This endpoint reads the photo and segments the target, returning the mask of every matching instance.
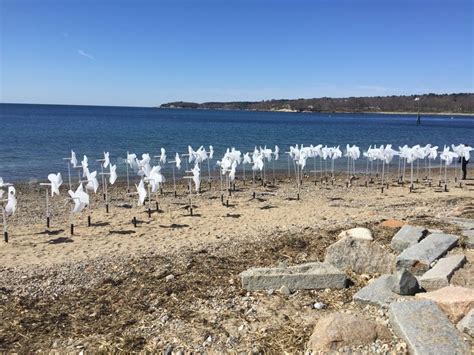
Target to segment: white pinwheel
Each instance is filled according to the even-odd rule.
[[[430,147],[429,150],[427,157],[431,160],[435,160],[437,158],[438,154],[438,146],[433,146],[435,147]]]
[[[235,177],[237,165],[238,164],[236,160],[235,159],[232,163],[229,174],[229,177],[230,181],[234,181],[235,179]]]
[[[103,168],[107,168],[108,167],[110,163],[109,152],[104,152],[103,167]]]
[[[160,164],[164,164],[166,163],[166,159],[167,157],[165,148],[161,148],[161,153],[159,159],[160,157]]]
[[[11,186],[11,184],[9,183],[5,183],[2,177],[0,177],[0,200],[1,199],[4,193],[4,192],[1,188]]]
[[[244,154],[243,158],[243,162],[244,166],[246,164],[251,164],[252,160],[250,156],[250,152],[249,154],[248,152]]]
[[[73,167],[74,168],[76,168],[78,164],[77,158],[75,153],[72,149],[71,152],[71,156],[70,160],[71,164]]]
[[[97,171],[95,171],[91,173],[87,170],[87,180],[86,190],[91,191],[92,191],[95,193],[97,192],[99,185],[99,183],[97,179]]]
[[[444,146],[443,152],[440,155],[440,159],[445,161],[445,165],[447,166],[452,164],[453,160],[458,157],[458,154],[454,152],[451,152],[449,147],[448,146]]]
[[[78,213],[82,211],[83,209],[89,205],[89,195],[84,191],[82,183],[81,183],[76,190],[76,191],[69,190],[68,192],[71,198],[74,202],[74,206],[72,210],[72,213]]]
[[[62,178],[61,173],[57,173],[59,174],[49,174],[48,177],[49,182],[50,181],[51,191],[51,195],[53,198],[54,194],[60,195],[59,188],[63,182]]]
[[[297,163],[300,167],[301,171],[303,171],[306,165],[306,162],[308,157],[305,151],[303,150],[304,151],[300,151],[299,158],[297,161]]]
[[[279,159],[279,154],[280,150],[278,146],[276,144],[274,150],[273,155],[274,153],[274,159],[277,160]]]
[[[176,167],[179,171],[181,168],[181,159],[179,154],[177,153],[176,152],[175,159]]]
[[[132,153],[133,154],[129,154],[127,151],[126,165],[127,163],[128,165],[133,171],[137,171],[138,169],[137,155]]]
[[[86,178],[86,171],[88,168],[88,159],[86,155],[84,155],[83,157],[83,161],[82,159],[81,164],[83,171],[82,177]]]
[[[109,182],[112,186],[114,184],[117,179],[117,175],[116,170],[117,166],[115,165],[110,164],[110,169]]]
[[[4,209],[6,214],[9,215],[14,214],[16,210],[17,206],[16,191],[14,187],[13,186],[9,186],[8,189],[8,194],[7,203]]]
[[[192,163],[195,157],[195,153],[191,146],[189,144],[188,146],[188,162],[191,163]]]
[[[262,171],[264,166],[263,157],[262,155],[258,154],[254,154],[253,157],[253,165],[252,170],[255,171]]]
[[[208,156],[206,151],[202,145],[197,151],[193,152],[195,161],[199,163],[201,163],[208,159]]]
[[[145,180],[141,179],[139,185],[136,185],[138,196],[138,206],[142,206],[144,203],[147,196],[147,192],[145,188],[144,181]]]
[[[137,160],[137,163],[140,170],[141,170],[147,165],[150,163],[151,159],[150,155],[148,153],[144,153],[143,155],[142,153],[142,160]]]
[[[245,175],[246,171],[245,166],[252,163],[252,158],[251,160],[250,153],[248,152],[243,155],[242,165],[243,167],[243,176],[244,180],[246,180],[246,176]]]
[[[262,149],[260,146],[260,152],[263,156],[265,160],[266,158],[269,163],[272,159],[272,154],[273,154],[272,150],[266,147],[266,146]]]
[[[453,151],[459,156],[457,157],[463,158],[467,161],[471,160],[470,159],[470,152],[474,149],[471,147],[467,146],[463,144],[461,144],[457,146],[452,145]]]
[[[199,192],[200,186],[201,177],[199,165],[196,162],[193,169],[191,169],[193,176],[193,181],[195,185],[195,190]]]
[[[157,192],[161,184],[165,182],[165,179],[161,172],[161,166],[157,165],[159,166],[155,166],[146,174],[149,183],[152,188],[152,192]]]

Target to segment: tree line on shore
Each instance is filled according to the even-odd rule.
[[[215,109],[234,110],[277,111],[314,112],[403,112],[452,113],[458,114],[469,113],[474,113],[474,93],[444,94],[431,94],[400,96],[352,97],[342,98],[329,98],[329,97],[306,99],[280,99],[264,100],[256,102],[245,101],[235,102],[207,102],[203,103],[185,102],[181,101],[162,104],[161,108]]]

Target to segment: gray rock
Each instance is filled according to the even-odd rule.
[[[433,354],[441,355],[462,354],[470,354],[469,348],[455,328],[445,315],[434,302],[427,300],[422,301],[393,302],[390,306],[389,316],[392,327],[397,334],[406,341],[412,354],[418,355]]]
[[[458,330],[467,334],[471,336],[472,337],[474,337],[474,309],[471,309],[470,311],[457,325]]]
[[[416,275],[420,275],[428,270],[432,262],[438,259],[444,255],[457,244],[459,237],[451,234],[441,234],[435,233],[428,236],[418,243],[404,250],[397,258],[396,264],[398,269],[406,268]]]
[[[463,266],[466,261],[466,257],[462,254],[456,254],[445,257],[439,260],[434,267],[421,276],[419,280],[421,285],[424,289],[428,291],[432,291],[449,285],[450,280],[455,271]]]
[[[278,289],[285,285],[290,290],[307,289],[346,288],[346,275],[332,265],[325,263],[315,262],[296,266],[292,266],[284,268],[252,268],[245,271],[240,274],[243,287],[248,290],[259,290]]]
[[[366,303],[376,305],[380,307],[387,307],[393,302],[402,297],[392,291],[392,289],[395,283],[394,276],[392,275],[383,275],[370,283],[366,286],[360,290],[353,296],[353,300],[360,303]]]
[[[281,286],[279,290],[278,290],[280,294],[284,295],[288,295],[287,296],[291,294],[290,290],[289,289],[286,285],[282,285],[284,286]]]
[[[393,280],[392,291],[400,295],[413,295],[420,291],[420,289],[417,278],[406,269],[402,269],[397,271],[397,273],[393,276]]]
[[[370,241],[346,237],[327,247],[325,262],[332,264],[341,270],[350,269],[357,273],[390,273],[394,270],[395,256],[387,251],[379,245]]]
[[[474,230],[463,230],[462,233],[465,236],[464,243],[467,249],[474,249]]]
[[[426,236],[428,232],[426,228],[407,225],[404,225],[394,236],[391,241],[391,248],[397,251],[400,252],[411,246],[416,244]]]
[[[447,221],[458,225],[459,226],[463,229],[469,230],[473,230],[474,228],[474,219],[457,217],[453,217],[455,218],[451,218],[447,219]]]

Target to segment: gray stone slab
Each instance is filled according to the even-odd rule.
[[[470,311],[457,325],[458,330],[467,334],[471,336],[472,337],[474,337],[474,309],[471,309]]]
[[[470,354],[469,346],[464,342],[460,334],[446,316],[433,301],[425,300],[423,301],[415,301],[395,302],[390,305],[389,314],[390,320],[392,327],[397,334],[407,342],[411,354],[420,355],[435,355]]]
[[[308,289],[345,288],[347,282],[346,275],[334,266],[326,263],[315,262],[301,265],[288,267],[264,268],[252,268],[245,271],[240,274],[243,287],[248,290],[258,290],[279,289],[284,286],[291,290]]]
[[[411,246],[416,244],[426,236],[428,232],[426,228],[408,225],[404,225],[394,236],[391,241],[391,248],[397,251],[400,252]]]
[[[449,285],[450,280],[455,271],[462,267],[466,261],[465,255],[461,254],[454,254],[440,259],[433,268],[429,270],[419,278],[420,285],[427,291],[431,291],[439,289]]]
[[[355,239],[349,237],[345,237],[329,246],[326,251],[325,261],[342,270],[350,269],[357,273],[367,273],[371,274],[378,273],[383,274],[393,272],[395,268],[395,260],[396,256],[388,251],[384,248],[376,243],[367,240]]]
[[[380,307],[387,307],[393,302],[402,297],[391,290],[395,284],[394,275],[383,275],[375,280],[370,283],[360,290],[353,296],[353,300],[360,303],[366,303],[376,305]]]
[[[416,275],[420,275],[427,271],[430,267],[431,263],[435,261],[444,255],[457,244],[459,237],[451,234],[445,234],[435,233],[429,235],[418,243],[404,250],[397,258],[396,264],[397,269],[406,268]]]
[[[447,221],[458,225],[459,226],[463,229],[469,230],[473,230],[474,228],[474,219],[468,218],[456,217],[452,217],[454,218],[448,218]]]

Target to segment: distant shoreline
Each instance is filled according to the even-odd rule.
[[[287,109],[272,110],[256,109],[223,108],[191,107],[179,107],[177,106],[173,107],[151,106],[121,106],[99,105],[67,104],[41,103],[14,103],[0,102],[0,106],[14,105],[37,106],[55,106],[68,107],[66,106],[79,107],[106,108],[144,109],[167,109],[174,110],[178,109],[185,110],[219,111],[231,111],[254,112],[268,112],[291,113],[300,113],[329,114],[372,114],[395,115],[417,115],[419,112],[411,111],[302,111]],[[422,111],[418,114],[426,116],[426,115],[439,116],[465,116],[474,117],[474,112],[463,113],[457,112],[430,112]]]
[[[373,114],[396,115],[417,115],[418,113],[425,116],[429,115],[438,116],[467,116],[474,117],[474,112],[469,113],[449,112],[412,112],[406,111],[402,112],[394,111],[322,111],[320,112],[312,111],[282,110],[271,110],[249,109],[241,109],[213,108],[200,108],[178,107],[153,107],[157,109],[184,110],[213,111],[231,111],[254,112],[264,112],[287,113],[314,114]]]

